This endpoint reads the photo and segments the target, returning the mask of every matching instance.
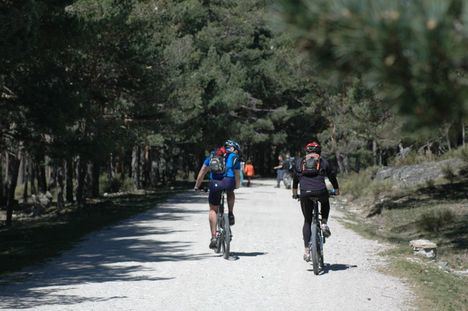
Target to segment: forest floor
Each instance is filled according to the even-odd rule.
[[[303,219],[298,202],[291,199],[290,191],[274,188],[274,180],[255,180],[253,187],[236,190],[236,223],[233,228],[232,255],[228,261],[208,249],[209,233],[207,218],[207,199],[205,193],[183,192],[170,197],[163,203],[146,199],[140,204],[153,207],[117,224],[89,234],[60,255],[42,263],[3,277],[0,286],[0,309],[68,310],[203,310],[219,308],[225,310],[303,310],[310,307],[321,310],[406,310],[414,308],[413,296],[406,281],[382,272],[389,264],[380,253],[390,250],[388,244],[364,238],[341,224],[347,218],[340,201],[333,200],[330,224],[332,235],[325,244],[325,268],[319,276],[314,275],[311,264],[303,261],[302,223]]]
[[[415,188],[389,188],[387,192],[381,186],[376,197],[363,196],[353,199],[340,198],[346,207],[347,215],[344,221],[347,227],[353,229],[366,237],[371,238],[384,242],[390,242],[394,247],[386,253],[392,262],[387,271],[393,275],[406,278],[411,284],[419,298],[418,307],[423,310],[464,310],[468,303],[468,178],[462,175],[455,181],[442,180]],[[413,255],[409,242],[416,239],[429,239],[437,244],[437,258],[432,260]]]

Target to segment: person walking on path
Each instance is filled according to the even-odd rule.
[[[251,183],[251,180],[255,174],[254,166],[253,165],[251,160],[248,160],[245,165],[244,170],[245,175],[247,178],[247,187],[250,187]]]
[[[278,159],[279,164],[273,168],[276,170],[277,178],[277,183],[276,188],[280,188],[280,184],[283,178],[284,174],[284,170],[283,168],[284,164],[284,160],[282,155],[280,155],[279,154]]]

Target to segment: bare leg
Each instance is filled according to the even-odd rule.
[[[212,237],[216,237],[216,229],[217,215],[218,207],[220,206],[211,205],[210,203],[209,220],[211,232]]]

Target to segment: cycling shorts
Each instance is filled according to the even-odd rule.
[[[227,192],[234,191],[235,187],[235,178],[227,177],[226,177],[221,180],[212,180],[210,181],[209,192],[208,200],[211,205],[215,205],[216,206],[220,205],[222,191],[224,190]]]

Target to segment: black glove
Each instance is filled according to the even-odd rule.
[[[299,198],[298,194],[293,194],[292,197],[294,199],[298,199]]]

